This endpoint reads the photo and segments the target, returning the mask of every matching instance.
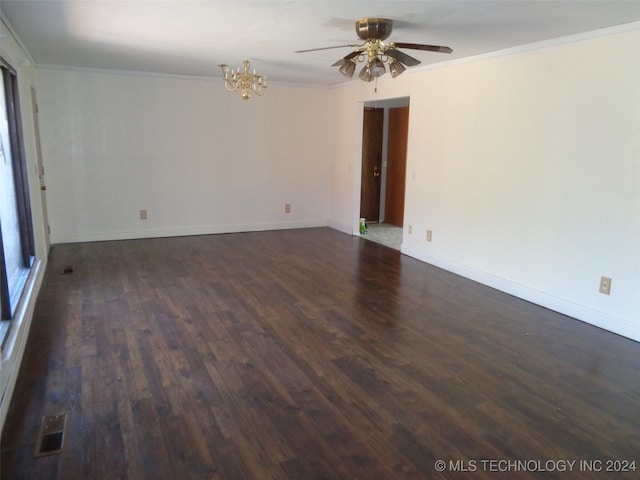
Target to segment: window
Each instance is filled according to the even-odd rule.
[[[33,232],[26,165],[20,115],[17,79],[16,73],[0,59],[0,185],[0,304],[1,308],[0,341],[4,339],[19,300],[35,255],[35,248]]]

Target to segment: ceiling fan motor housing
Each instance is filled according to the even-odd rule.
[[[355,22],[355,29],[359,38],[365,41],[374,40],[385,40],[391,34],[392,30],[393,20],[382,18],[364,18]]]

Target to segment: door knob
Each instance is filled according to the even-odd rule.
[[[46,191],[46,186],[44,185],[39,188],[43,191]]]

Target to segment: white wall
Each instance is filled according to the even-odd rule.
[[[35,134],[30,91],[33,80],[33,70],[28,56],[20,47],[4,24],[0,21],[0,55],[17,72],[25,152],[36,252],[36,259],[26,282],[23,295],[14,313],[10,332],[2,349],[0,361],[0,433],[4,424],[22,359],[37,297],[47,263],[47,244],[45,238],[45,225],[39,187]]]
[[[243,101],[238,93],[227,92],[220,81],[38,68],[37,78],[43,160],[47,175],[47,194],[52,243],[318,226],[327,225],[329,196],[329,171],[332,148],[330,126],[332,119],[330,91],[272,84],[264,96]],[[140,220],[139,212],[142,208],[148,211],[148,220]],[[291,203],[291,213],[285,214],[284,203]]]
[[[402,252],[604,328],[640,340],[640,64],[640,32],[636,30],[586,38],[579,41],[444,66],[391,79],[382,77],[375,95],[373,85],[353,82],[334,91],[336,153],[332,173],[331,225],[340,225],[344,231],[355,228],[359,186],[357,179],[362,102],[410,95],[410,110],[405,225],[414,227],[412,236],[405,229]],[[610,296],[597,293],[601,275],[613,278]],[[433,230],[433,242],[426,242],[425,230]]]

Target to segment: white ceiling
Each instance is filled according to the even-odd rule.
[[[361,17],[384,17],[394,20],[394,30],[388,41],[396,41],[451,46],[453,54],[408,50],[403,51],[422,61],[422,66],[597,30],[603,28],[640,21],[640,1],[629,0],[509,1],[460,0],[426,1],[349,1],[290,0],[286,1],[134,0],[0,0],[0,12],[38,65],[52,65],[214,77],[221,77],[218,63],[240,65],[245,56],[251,60],[252,66],[271,80],[331,86],[346,80],[331,64],[354,49],[342,48],[304,53],[293,53],[297,50],[358,43],[353,23]]]

